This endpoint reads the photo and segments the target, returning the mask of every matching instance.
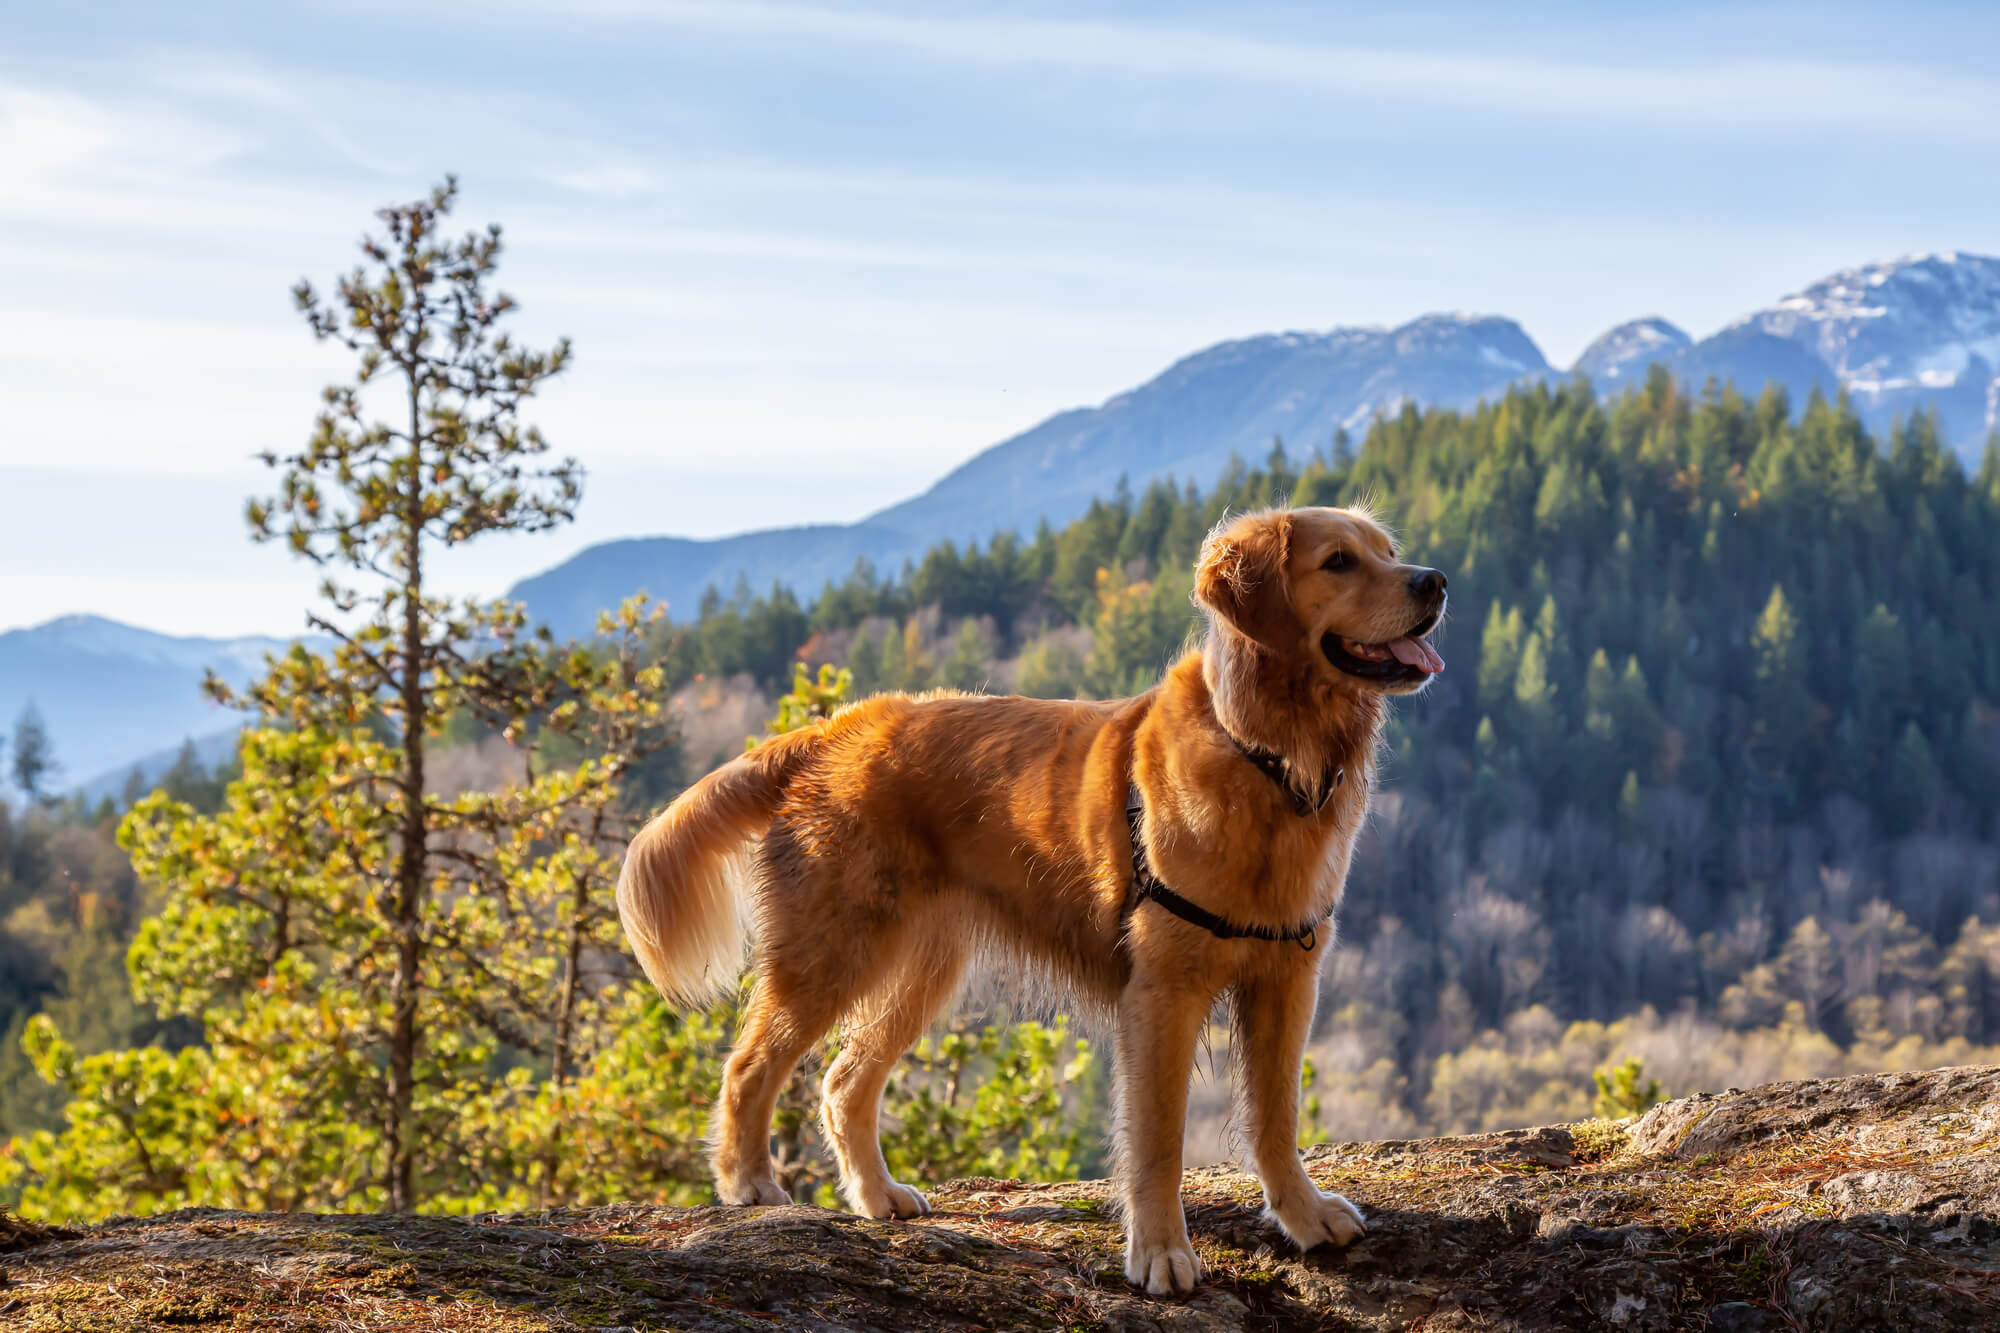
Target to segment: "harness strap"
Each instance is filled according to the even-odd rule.
[[[1291,799],[1296,814],[1302,817],[1316,814],[1323,810],[1335,791],[1344,783],[1344,767],[1334,766],[1315,783],[1315,790],[1309,795],[1299,790],[1292,782],[1289,762],[1280,754],[1245,742],[1224,728],[1225,732],[1246,760],[1256,767]]]
[[[1135,781],[1129,785],[1126,812],[1132,852],[1133,890],[1135,902],[1151,901],[1183,920],[1223,939],[1255,939],[1273,942],[1294,942],[1309,952],[1316,948],[1316,927],[1327,919],[1325,914],[1311,921],[1285,928],[1257,925],[1240,925],[1205,909],[1169,889],[1152,870],[1144,848],[1143,835],[1144,803]]]

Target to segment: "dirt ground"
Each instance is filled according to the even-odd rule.
[[[1307,1154],[1313,1178],[1362,1205],[1372,1230],[1350,1249],[1299,1255],[1260,1217],[1255,1181],[1227,1166],[1189,1172],[1183,1195],[1211,1277],[1186,1301],[1154,1301],[1128,1288],[1119,1269],[1120,1227],[1105,1211],[1103,1181],[1048,1185],[965,1179],[933,1191],[938,1213],[918,1224],[869,1221],[815,1208],[616,1207],[465,1219],[184,1212],[62,1233],[0,1219],[0,1328],[47,1330],[489,1331],[541,1330],[1344,1329],[1605,1329],[1823,1330],[2000,1329],[2000,1067],[1781,1084],[1666,1103],[1629,1126],[1559,1127],[1423,1141],[1328,1145]]]

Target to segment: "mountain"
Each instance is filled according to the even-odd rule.
[[[862,557],[884,566],[918,554],[928,543],[869,521],[852,525],[817,525],[761,530],[710,540],[663,537],[626,539],[593,545],[562,564],[516,584],[506,595],[527,604],[533,616],[551,625],[562,636],[586,636],[592,631],[597,615],[639,590],[665,601],[674,619],[692,619],[706,588],[715,587],[727,594],[741,578],[761,593],[778,581],[806,593],[820,588],[827,579],[844,577]],[[606,601],[606,589],[623,588]]]
[[[231,684],[241,684],[261,671],[265,654],[284,651],[287,642],[270,638],[178,638],[98,617],[78,614],[0,634],[0,727],[8,730],[29,701],[42,713],[61,772],[56,780],[60,789],[117,787],[136,758],[160,751],[168,764],[185,738],[201,738],[213,750],[217,733],[233,731],[231,714],[207,701],[198,687],[209,668]]]
[[[1032,526],[1041,517],[1058,524],[1081,513],[1093,498],[1111,494],[1121,476],[1136,484],[1165,473],[1207,484],[1235,457],[1259,459],[1277,437],[1305,449],[1326,444],[1337,429],[1360,431],[1376,413],[1393,412],[1404,403],[1468,406],[1525,377],[1549,373],[1550,367],[1532,340],[1510,319],[1433,314],[1393,330],[1365,328],[1269,335],[1221,344],[1179,361],[1153,380],[1094,409],[1067,412],[977,455],[926,492],[873,516],[868,522],[930,540]]]
[[[1864,420],[1876,428],[1925,408],[1937,411],[1945,437],[1969,463],[1975,460],[1988,433],[2000,428],[2000,258],[1949,252],[1915,255],[1844,270],[1733,322],[1706,340],[1677,348],[1661,347],[1624,360],[1619,370],[1643,376],[1645,364],[1657,361],[1697,385],[1713,374],[1753,393],[1772,379],[1785,384],[1796,401],[1815,386],[1830,393],[1844,386]]]
[[[1264,335],[1218,344],[1179,361],[1147,383],[1093,407],[1068,410],[971,458],[925,492],[852,524],[764,530],[708,541],[652,536],[599,545],[509,591],[566,635],[588,633],[596,612],[641,589],[666,600],[676,618],[690,618],[711,585],[727,592],[742,577],[759,591],[781,581],[805,597],[864,557],[886,571],[947,537],[962,544],[1073,517],[1124,479],[1135,487],[1164,475],[1210,484],[1232,457],[1260,458],[1275,436],[1302,450],[1324,445],[1337,429],[1361,432],[1372,417],[1403,405],[1466,406],[1522,380],[1559,375],[1517,323],[1496,316],[1430,315],[1394,329],[1352,328]],[[1722,379],[1753,395],[1776,381],[1801,405],[1812,390],[1846,390],[1875,429],[1923,407],[1937,410],[1948,442],[1971,464],[2000,420],[2000,259],[1944,252],[1845,270],[1698,340],[1657,315],[1619,324],[1591,343],[1567,373],[1587,375],[1604,393],[1621,391],[1661,363],[1691,386]]]
[[[1678,327],[1661,317],[1645,317],[1616,326],[1593,341],[1579,357],[1572,370],[1588,376],[1603,390],[1644,378],[1646,367],[1654,361],[1671,358],[1691,345],[1692,339]]]
[[[997,531],[1030,529],[1040,519],[1064,523],[1126,478],[1136,485],[1165,474],[1209,485],[1232,457],[1261,458],[1278,436],[1303,449],[1327,444],[1336,430],[1360,431],[1374,415],[1404,404],[1468,406],[1523,379],[1554,373],[1538,348],[1517,324],[1501,318],[1441,313],[1393,329],[1353,328],[1265,335],[1224,343],[1186,357],[1149,382],[1093,408],[1066,411],[973,457],[924,493],[852,525],[763,530],[706,542],[667,537],[634,539],[592,547],[562,565],[520,583],[508,593],[563,634],[587,634],[596,612],[641,589],[666,600],[677,619],[693,615],[705,587],[729,589],[740,575],[759,591],[780,580],[803,594],[815,593],[827,577],[845,574],[859,556],[888,568],[944,539],[982,542]]]
[[[1913,256],[1840,272],[1734,324],[1789,341],[1815,356],[1853,395],[1864,415],[1879,420],[1935,405],[1948,438],[1964,450],[1976,448],[1988,432],[2000,427],[2000,282],[2000,258],[1946,252]]]

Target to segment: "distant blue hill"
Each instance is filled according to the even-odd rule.
[[[776,580],[808,592],[847,574],[864,555],[881,564],[921,551],[928,543],[886,527],[867,523],[852,525],[817,525],[763,530],[710,540],[664,537],[627,539],[593,545],[555,568],[518,583],[506,596],[527,603],[533,616],[566,637],[589,635],[598,615],[639,590],[666,601],[675,619],[691,619],[704,590],[713,585],[727,594],[741,578],[763,593]],[[604,602],[604,589],[623,586],[626,591]]]
[[[142,790],[151,791],[180,758],[185,746],[192,746],[196,763],[205,770],[212,770],[235,757],[242,726],[234,723],[206,735],[185,737],[183,741],[140,756],[102,772],[73,789],[92,807],[107,797],[116,801],[121,798],[134,771],[139,773]]]
[[[286,650],[284,640],[256,637],[231,639],[185,638],[156,633],[96,616],[75,615],[0,634],[0,730],[10,731],[23,708],[32,701],[43,717],[61,771],[56,784],[62,791],[84,786],[94,793],[115,792],[135,761],[163,754],[162,772],[183,740],[193,738],[215,751],[217,733],[234,734],[236,716],[206,700],[199,685],[208,668],[235,685],[262,673],[265,655]]]

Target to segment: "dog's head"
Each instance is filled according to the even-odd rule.
[[[1220,632],[1238,634],[1281,656],[1309,660],[1316,670],[1352,686],[1399,694],[1417,693],[1445,664],[1425,639],[1439,623],[1447,604],[1445,575],[1435,570],[1400,562],[1392,537],[1371,516],[1354,509],[1305,508],[1244,515],[1213,532],[1204,544],[1196,571],[1195,596]]]

